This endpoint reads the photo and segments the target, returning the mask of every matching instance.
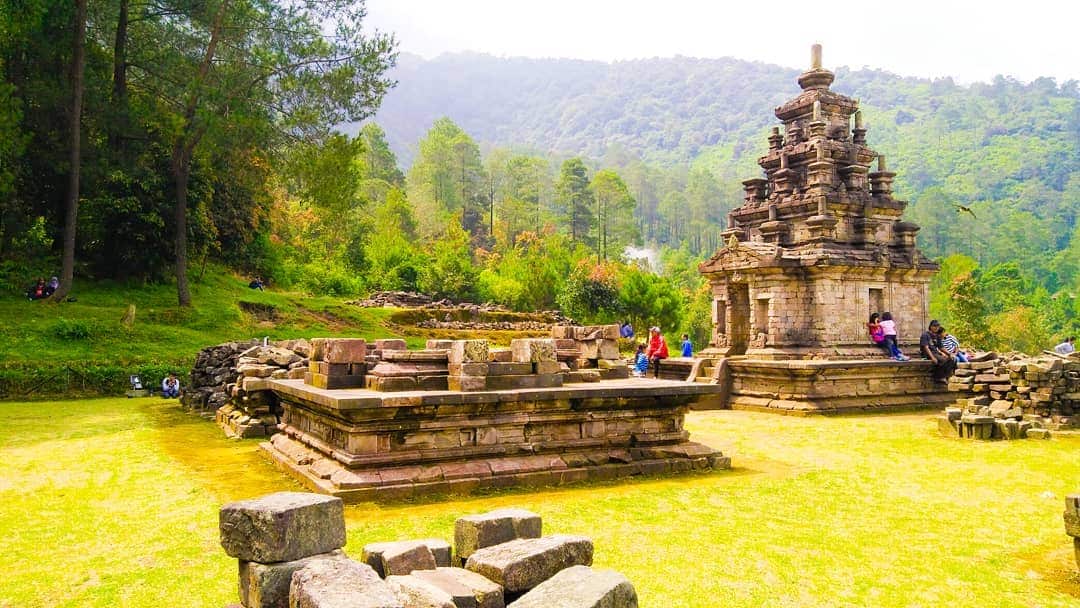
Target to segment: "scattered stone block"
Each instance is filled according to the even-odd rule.
[[[391,550],[400,545],[423,545],[432,553],[437,567],[447,567],[451,565],[451,547],[448,543],[440,539],[423,539],[421,540],[412,540],[370,543],[364,546],[362,552],[362,561],[373,567],[380,576],[385,578],[387,575],[382,565],[384,552]]]
[[[456,608],[451,595],[438,587],[422,579],[406,575],[395,575],[387,577],[386,581],[394,595],[401,601],[406,608]]]
[[[411,573],[415,570],[433,570],[437,567],[433,552],[424,544],[406,544],[400,543],[394,546],[386,548],[381,554],[381,570],[386,576],[397,575],[406,575]]]
[[[480,549],[522,538],[540,538],[542,531],[542,522],[539,515],[523,509],[500,509],[483,514],[461,517],[455,521],[455,552],[458,558],[464,560]]]
[[[1030,428],[1027,432],[1026,436],[1029,438],[1042,439],[1048,439],[1052,436],[1048,429],[1040,428]]]
[[[937,422],[939,431],[944,437],[960,437],[959,423],[959,419],[951,419],[947,416],[937,416]]]
[[[1064,512],[1064,517],[1066,534],[1075,537],[1080,537],[1080,493],[1066,496],[1066,508]]]
[[[426,342],[425,347],[428,350],[450,350],[453,340],[428,339]]]
[[[638,604],[636,592],[631,582],[624,575],[608,570],[595,570],[590,567],[582,565],[566,568],[540,584],[511,604],[507,608],[637,608]]]
[[[370,566],[350,560],[317,561],[295,571],[290,586],[290,608],[405,608],[405,604],[395,596],[390,586],[376,574]]]
[[[554,535],[540,538],[523,538],[479,549],[469,556],[465,567],[502,585],[506,591],[515,593],[529,590],[566,568],[577,565],[592,565],[593,545],[591,540],[582,536]]]
[[[410,577],[424,581],[440,589],[451,596],[455,608],[503,608],[504,604],[503,589],[500,585],[474,572],[461,568],[440,567],[435,570],[425,570],[415,571]]]
[[[407,350],[407,345],[404,339],[376,339],[375,341],[374,350],[381,351],[403,351]]]
[[[300,492],[280,492],[250,500],[229,503],[221,507],[219,517],[221,544],[228,555],[241,560],[265,563],[290,561],[332,551],[343,547],[346,541],[342,499],[336,497]]]
[[[331,552],[284,562],[263,563],[239,560],[239,590],[242,605],[247,608],[289,608],[289,588],[293,573],[312,562],[323,560],[348,560],[347,556],[339,549]]]
[[[314,372],[308,372],[304,374],[304,382],[309,385],[324,389],[360,388],[364,386],[366,375],[330,376]]]

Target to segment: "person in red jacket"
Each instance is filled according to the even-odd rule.
[[[650,328],[650,337],[648,346],[646,353],[649,363],[653,367],[655,379],[659,377],[660,361],[669,357],[667,344],[658,327],[655,326]]]

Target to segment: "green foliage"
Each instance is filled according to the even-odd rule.
[[[628,318],[635,327],[660,326],[666,333],[671,334],[682,328],[688,298],[668,279],[631,265],[620,274],[618,292],[618,310]]]
[[[951,333],[959,338],[964,344],[980,348],[990,348],[993,340],[987,321],[987,305],[980,292],[976,272],[968,271],[954,277],[949,288],[950,297],[947,309],[949,313],[948,322],[952,325],[947,327]]]
[[[438,232],[451,214],[460,213],[459,220],[467,217],[467,212],[471,209],[475,212],[486,198],[483,194],[484,174],[479,148],[469,135],[448,118],[444,117],[435,121],[427,135],[419,144],[419,154],[409,171],[408,182],[408,198],[417,209],[421,211],[420,218],[427,234]]]
[[[557,297],[557,301],[561,309],[579,323],[608,323],[616,321],[622,313],[622,303],[619,298],[618,273],[618,265],[612,261],[600,264],[584,259],[578,262],[567,279],[564,287]]]
[[[97,333],[91,325],[91,324],[83,320],[76,320],[59,317],[52,325],[50,331],[53,336],[61,340],[87,340],[93,337]]]
[[[590,247],[596,245],[591,233],[595,218],[591,203],[591,197],[588,191],[589,181],[586,168],[581,158],[573,158],[565,161],[562,165],[556,186],[557,200],[561,210],[561,219],[572,241],[579,241]]]
[[[444,236],[433,244],[430,262],[419,269],[417,285],[423,292],[439,297],[446,297],[462,300],[469,300],[473,295],[477,277],[479,272],[473,263],[468,233],[463,230],[458,221],[451,221]]]

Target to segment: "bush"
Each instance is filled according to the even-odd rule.
[[[93,326],[86,321],[80,320],[73,320],[60,317],[53,324],[50,329],[50,332],[53,336],[62,340],[86,340],[92,338],[95,333]]]

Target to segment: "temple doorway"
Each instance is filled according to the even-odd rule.
[[[728,329],[731,342],[731,349],[729,354],[734,355],[745,354],[747,349],[750,337],[750,309],[749,286],[745,283],[735,283],[730,286],[729,313],[729,324]]]

